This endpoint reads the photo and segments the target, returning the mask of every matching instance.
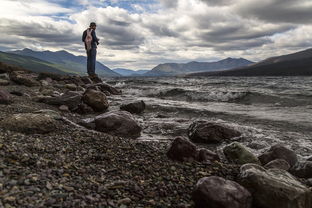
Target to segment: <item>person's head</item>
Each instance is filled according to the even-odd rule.
[[[91,22],[89,27],[94,30],[96,29],[96,23],[95,22]]]

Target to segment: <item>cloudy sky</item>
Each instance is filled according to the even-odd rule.
[[[85,55],[84,49],[80,36],[92,20],[98,24],[96,32],[100,40],[97,59],[111,68],[151,69],[159,63],[172,62],[205,61],[214,61],[229,57],[241,57],[256,61],[269,57],[293,52],[312,47],[312,0],[306,0],[169,0],[48,0],[1,0],[0,15],[0,50],[4,51],[28,48],[35,50],[66,50],[76,55]]]

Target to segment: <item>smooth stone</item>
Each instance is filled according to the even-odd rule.
[[[225,155],[228,160],[235,163],[236,164],[242,165],[247,163],[251,163],[260,164],[260,162],[256,156],[248,150],[247,149],[246,147],[241,144],[237,142],[234,142],[224,147],[223,151]]]
[[[140,127],[134,118],[129,112],[123,111],[112,111],[100,115],[95,118],[95,120],[96,130],[117,136],[128,138],[133,138],[131,139],[137,138],[140,136],[142,128]]]
[[[138,114],[142,113],[145,109],[146,105],[145,105],[144,101],[139,101],[131,103],[121,105],[119,109],[127,111],[133,114]]]
[[[275,160],[274,160],[266,164],[264,167],[267,169],[275,168],[284,170],[288,171],[290,168],[290,166],[287,161],[286,161],[282,159],[277,159]]]
[[[253,164],[247,164],[240,167],[239,181],[243,186],[249,190],[253,197],[254,201],[254,206],[264,208],[305,208],[312,207],[312,203],[311,190],[301,183],[287,171],[279,169],[271,169],[267,170],[259,165]]]
[[[108,109],[109,105],[106,95],[100,91],[98,91],[91,89],[87,89],[85,93],[83,94],[82,98],[83,102],[90,106],[94,111],[98,112],[102,112]]]
[[[197,155],[197,151],[196,147],[193,143],[186,139],[181,137],[178,137],[174,139],[174,140],[171,144],[167,152],[167,155],[170,159],[183,162],[184,161],[192,160],[196,159]]]
[[[194,200],[196,208],[251,208],[252,204],[252,197],[248,190],[243,187],[239,184],[233,181],[227,180],[220,177],[215,176],[206,177],[202,178],[198,181],[192,194],[192,199]]]
[[[263,165],[264,165],[276,159],[283,159],[288,162],[291,167],[295,165],[297,163],[298,159],[296,153],[293,151],[280,144],[278,144],[273,146],[268,150],[258,157],[262,164]]]
[[[188,135],[191,141],[192,141],[196,143],[205,143],[209,144],[214,143],[219,143],[225,140],[227,140],[232,139],[232,138],[241,136],[241,133],[235,130],[220,124],[215,123],[206,121],[194,121],[196,122],[192,123],[188,129]]]

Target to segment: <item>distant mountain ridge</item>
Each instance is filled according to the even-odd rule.
[[[141,76],[145,73],[151,70],[137,70],[137,71],[129,69],[121,68],[115,68],[117,69],[113,69],[113,71],[123,76]]]
[[[76,56],[64,50],[54,52],[50,51],[34,51],[30,49],[26,48],[22,50],[10,51],[6,53],[10,53],[24,56],[28,56],[52,63],[62,68],[68,69],[68,72],[73,73],[79,74],[83,74],[86,73],[86,57],[84,56]],[[111,69],[99,62],[97,62],[96,65],[96,73],[100,75],[112,77],[113,76],[120,76],[120,75],[113,71]]]
[[[197,72],[216,71],[224,70],[229,69],[235,68],[252,64],[255,63],[248,60],[241,58],[228,58],[219,61],[213,62],[197,62],[195,61],[187,63],[170,63],[160,64],[152,69],[152,70],[144,74],[144,75],[149,76],[172,76],[191,73]]]
[[[0,62],[2,62],[6,64],[17,66],[37,73],[44,72],[62,74],[70,74],[70,72],[65,71],[68,69],[61,69],[56,65],[50,62],[44,61],[33,57],[14,54],[2,52],[0,52]]]
[[[312,48],[309,49],[290,54],[280,56],[272,57],[246,67],[240,67],[235,69],[218,72],[204,73],[194,73],[189,76],[312,76]]]

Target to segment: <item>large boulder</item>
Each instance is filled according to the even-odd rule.
[[[312,178],[312,161],[307,161],[303,162],[299,162],[294,166],[290,169],[290,173],[300,178]]]
[[[240,182],[243,186],[249,190],[253,197],[255,207],[268,208],[308,208],[312,207],[312,203],[311,190],[301,183],[294,177],[285,170],[277,169],[271,169],[267,170],[259,165],[251,164],[246,164],[241,167],[239,177]]]
[[[251,208],[252,204],[252,197],[248,190],[243,187],[237,183],[233,181],[227,180],[220,177],[214,176],[209,177],[201,178],[197,183],[193,192],[192,197],[195,203],[195,207],[200,208]]]
[[[18,84],[28,86],[28,87],[39,86],[40,84],[40,82],[36,81],[31,75],[31,74],[23,72],[18,71],[14,71],[9,74],[11,80]]]
[[[54,105],[59,106],[64,105],[68,106],[71,111],[78,109],[78,106],[81,102],[82,95],[80,93],[71,91],[69,91],[60,96],[54,97],[38,97],[37,100],[38,102],[42,102],[50,105]]]
[[[288,171],[290,168],[290,166],[287,161],[286,161],[282,159],[277,159],[275,160],[274,160],[266,164],[264,167],[267,169],[275,168],[284,170]]]
[[[295,165],[297,162],[298,161],[297,156],[295,152],[289,149],[282,145],[279,144],[272,146],[270,149],[258,157],[261,162],[263,166],[273,160],[278,159],[283,159],[288,162],[291,167]]]
[[[57,126],[57,122],[53,117],[48,114],[40,113],[23,113],[19,114],[14,114],[0,122],[0,126],[4,128],[9,130],[16,131],[29,134],[38,133],[48,133],[54,131]]]
[[[236,137],[240,137],[241,133],[233,129],[227,127],[223,125],[206,121],[194,121],[196,122],[192,123],[188,129],[188,135],[191,140],[196,143],[219,143],[223,141],[223,140],[227,140]]]
[[[239,143],[235,142],[232,143],[224,147],[223,151],[225,155],[228,160],[235,163],[236,164],[242,165],[247,163],[251,163],[260,164],[260,162],[257,157],[246,148],[246,147]]]
[[[119,109],[127,111],[133,114],[138,114],[142,113],[145,109],[146,105],[145,105],[144,101],[137,101],[139,102],[135,102],[121,105]]]
[[[100,115],[95,118],[95,128],[96,130],[117,136],[128,138],[135,138],[139,137],[142,129],[138,124],[130,113],[123,111],[111,111],[113,112],[108,112]]]
[[[10,93],[3,89],[0,89],[0,104],[8,104],[12,103],[12,101]]]
[[[195,145],[186,139],[181,137],[176,137],[170,146],[169,150],[167,151],[167,155],[170,159],[183,162],[183,161],[192,160],[196,159],[197,155],[197,150]]]
[[[94,111],[100,112],[104,111],[108,109],[109,105],[107,98],[105,94],[99,91],[94,90],[90,89],[88,89],[83,95],[82,99],[84,103],[85,103],[91,107]]]

